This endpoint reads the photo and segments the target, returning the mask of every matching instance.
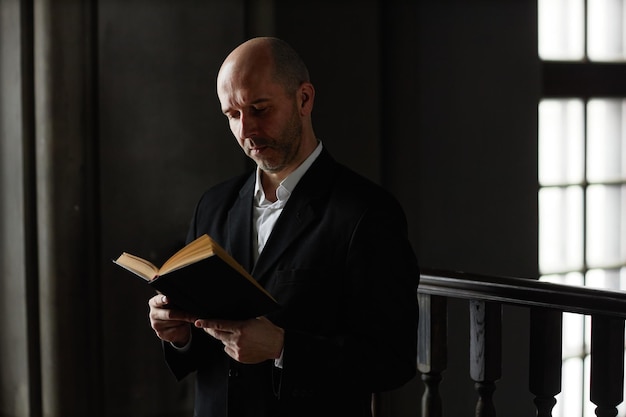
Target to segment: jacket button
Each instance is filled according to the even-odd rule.
[[[233,368],[229,369],[229,374],[228,372],[229,377],[238,377],[239,375],[239,371],[236,369],[231,369]]]

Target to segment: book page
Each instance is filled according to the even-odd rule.
[[[213,241],[209,236],[205,234],[194,240],[170,257],[161,267],[159,271],[159,275],[163,275],[208,257],[214,255],[213,245]]]
[[[132,272],[146,279],[147,280],[151,280],[157,275],[158,269],[155,265],[148,261],[139,257],[138,257],[125,252],[114,262]]]

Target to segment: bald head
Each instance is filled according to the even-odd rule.
[[[231,131],[246,154],[255,161],[263,173],[263,185],[266,192],[272,194],[281,181],[311,154],[318,144],[312,125],[311,115],[314,103],[315,89],[309,81],[308,71],[297,53],[285,42],[275,38],[264,37],[251,39],[234,49],[226,58],[219,71],[217,81],[217,92],[223,114],[227,116]]]
[[[258,37],[249,40],[235,48],[227,57],[221,67],[218,76],[218,84],[226,71],[231,78],[235,73],[241,77],[254,76],[255,73],[263,73],[267,70],[273,81],[282,85],[286,92],[290,94],[296,91],[302,83],[310,81],[307,67],[294,49],[287,43],[280,39],[272,37]]]

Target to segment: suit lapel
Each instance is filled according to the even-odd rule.
[[[257,280],[262,281],[265,274],[284,251],[288,247],[298,238],[315,217],[315,215],[308,201],[299,201],[297,205],[291,200],[292,196],[278,219],[264,248],[253,270],[252,274]]]
[[[226,248],[231,254],[247,271],[251,271],[253,266],[252,253],[252,210],[255,174],[253,173],[241,189],[239,193],[239,197],[229,211],[228,216],[228,243]]]
[[[271,233],[267,243],[251,274],[259,281],[263,281],[265,275],[286,249],[293,244],[306,229],[319,215],[320,205],[328,191],[334,174],[335,162],[324,149],[323,151],[299,182],[284,208]]]

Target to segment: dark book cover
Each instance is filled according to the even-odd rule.
[[[279,305],[270,295],[262,290],[216,255],[214,255],[179,269],[160,276],[148,282],[150,286],[167,296],[172,304],[201,318],[240,320],[252,318],[264,315],[278,309]]]

